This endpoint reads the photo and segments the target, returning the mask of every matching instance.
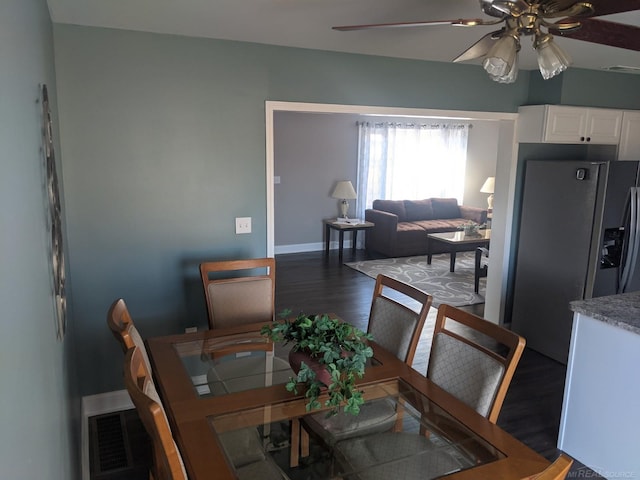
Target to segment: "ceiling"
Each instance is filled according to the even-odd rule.
[[[47,0],[54,23],[62,23],[262,43],[275,45],[435,61],[449,62],[486,33],[496,30],[497,26],[458,27],[448,26],[436,26],[339,32],[332,30],[331,26],[467,18],[493,18],[482,14],[478,0]],[[557,43],[573,58],[573,67],[598,70],[606,67],[623,65],[640,68],[640,52],[611,47],[565,38],[556,38]],[[529,39],[523,38],[519,64],[521,69],[537,69],[536,57]],[[640,10],[598,18],[640,27]],[[480,63],[480,59],[468,63]]]

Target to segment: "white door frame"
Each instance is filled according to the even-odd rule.
[[[517,156],[516,129],[517,113],[485,112],[392,107],[326,104],[273,101],[265,101],[266,127],[266,235],[266,246],[267,256],[274,256],[275,248],[274,215],[274,115],[276,111],[359,114],[387,116],[413,116],[418,117],[494,121],[500,122],[496,180],[496,191],[500,193],[495,197],[492,224],[492,239],[490,247],[491,265],[488,276],[485,303],[485,318],[500,324],[504,317],[511,238]]]

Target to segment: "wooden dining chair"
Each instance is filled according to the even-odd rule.
[[[121,298],[114,301],[110,307],[107,316],[107,324],[116,339],[120,344],[124,353],[135,346],[139,348],[147,370],[151,374],[152,368],[143,339],[136,327],[130,315],[124,300]]]
[[[200,270],[208,313],[209,325],[211,329],[261,321],[268,322],[274,320],[275,306],[275,258],[257,258],[253,259],[205,262],[200,264]]]
[[[432,302],[432,296],[410,285],[379,273],[374,287],[367,332],[372,334],[374,341],[408,365],[412,364],[419,339]],[[328,417],[324,411],[304,417],[299,421],[302,427],[301,456],[308,456],[308,446],[307,431],[320,438],[325,444],[333,445],[337,442],[354,436],[386,431],[394,429],[398,420],[398,413],[394,405],[384,400],[364,403],[357,417],[343,412]]]
[[[497,421],[505,396],[525,345],[525,339],[513,332],[461,309],[443,303],[438,309],[427,372],[427,377],[436,384],[471,407],[494,423]]]
[[[275,305],[275,258],[257,258],[240,260],[215,261],[200,263],[200,270],[207,306],[210,329],[224,328],[240,324],[261,322],[268,323],[274,321]],[[289,377],[294,375],[289,366],[288,361],[273,355],[273,343],[266,359],[260,356],[248,356],[233,362],[219,362],[215,360],[216,355],[212,355],[212,364],[206,376],[211,389],[221,389],[227,393],[266,386],[265,380],[278,383],[286,383]]]
[[[573,459],[562,452],[559,457],[541,473],[533,477],[532,480],[564,480],[567,476],[570,469],[573,463]]]
[[[151,440],[153,452],[153,463],[150,473],[150,480],[187,480],[187,476],[182,458],[172,434],[164,408],[146,366],[141,349],[134,345],[125,355],[124,368],[124,374],[125,386],[142,422]]]

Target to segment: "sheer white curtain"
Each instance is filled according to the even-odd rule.
[[[374,199],[420,199],[434,197],[456,197],[461,205],[463,200],[468,135],[470,126],[466,124],[428,124],[380,123],[358,122],[359,138],[358,158],[357,205],[357,218],[364,218],[364,210],[371,207]]]

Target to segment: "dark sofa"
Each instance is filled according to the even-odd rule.
[[[487,217],[487,210],[481,208],[459,205],[456,198],[431,198],[422,200],[375,200],[371,209],[365,210],[365,219],[376,224],[373,228],[367,231],[365,243],[367,251],[394,257],[443,253],[444,251],[429,251],[429,244],[426,234],[433,233],[454,231],[460,229],[462,225],[471,221],[480,224],[486,223]]]

